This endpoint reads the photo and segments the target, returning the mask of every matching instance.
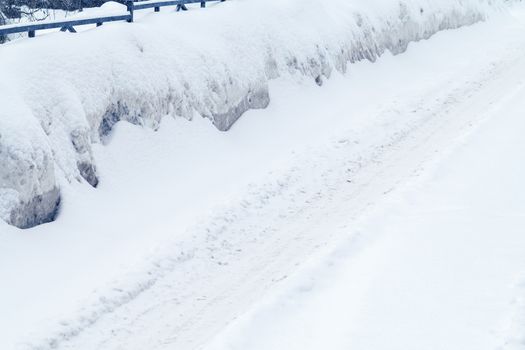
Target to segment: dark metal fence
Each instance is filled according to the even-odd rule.
[[[35,37],[37,30],[42,30],[58,28],[62,31],[76,32],[74,27],[83,25],[94,24],[101,26],[104,22],[125,21],[132,23],[134,19],[134,11],[153,8],[155,12],[159,12],[161,7],[172,6],[176,6],[177,11],[183,10],[187,10],[186,4],[200,3],[202,9],[206,7],[206,3],[211,2],[223,2],[227,0],[167,0],[163,1],[153,0],[131,2],[127,2],[127,13],[124,12],[122,15],[116,15],[99,17],[65,20],[38,22],[18,24],[4,25],[0,26],[0,37],[10,34],[27,32],[30,38]]]

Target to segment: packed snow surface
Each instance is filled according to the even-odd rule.
[[[250,111],[227,133],[220,132],[206,119],[163,118],[157,131],[120,122],[104,142],[90,147],[101,180],[97,190],[85,183],[70,183],[52,158],[27,136],[46,144],[52,154],[55,139],[43,133],[18,89],[34,89],[21,83],[2,92],[12,97],[2,112],[18,113],[16,118],[0,118],[11,132],[2,134],[2,142],[13,143],[39,161],[56,170],[63,206],[56,222],[22,231],[0,220],[0,349],[148,350],[167,349],[400,349],[523,350],[525,319],[524,161],[525,41],[525,9],[522,4],[483,23],[435,35],[432,39],[411,44],[405,54],[351,65],[346,73],[334,72],[321,88],[311,79],[291,79],[287,75],[270,82],[271,102],[267,109]],[[0,47],[0,61],[10,57],[9,50],[25,48],[29,40]],[[53,34],[30,43],[53,45],[58,36]],[[58,112],[73,90],[64,90],[64,96],[55,100]],[[26,172],[20,171],[18,181],[28,181]],[[249,6],[246,1],[227,6]],[[28,66],[33,73],[43,68]]]
[[[522,61],[520,68],[512,71],[520,78],[507,80],[504,97],[489,104],[487,113],[479,112],[485,120],[449,154],[401,194],[389,196],[389,203],[377,210],[364,223],[344,228],[349,237],[341,240],[331,253],[310,262],[308,267],[274,291],[214,339],[205,350],[267,350],[271,349],[308,350],[328,349],[335,350],[405,350],[438,349],[479,350],[525,349],[525,187],[522,182],[525,177],[523,133],[525,129],[525,68]],[[324,229],[333,230],[332,226],[324,226],[319,233]]]
[[[156,129],[165,115],[190,119],[196,116],[206,117],[220,130],[227,130],[247,110],[267,107],[270,101],[268,82],[279,77],[300,80],[306,78],[321,84],[335,72],[345,73],[348,64],[365,59],[374,60],[386,51],[397,54],[406,50],[408,43],[427,38],[441,30],[456,28],[483,20],[504,6],[505,0],[285,0],[230,0],[200,10],[197,3],[188,13],[175,13],[173,8],[160,13],[140,12],[135,23],[112,23],[76,34],[43,33],[35,40],[18,40],[0,47],[0,189],[0,218],[13,225],[23,228],[54,220],[60,204],[64,208],[69,204],[62,200],[65,183],[86,182],[96,187],[101,179],[92,145],[106,142],[116,122],[122,120]],[[80,16],[120,12],[121,5],[111,3]],[[278,119],[274,128],[281,127]]]

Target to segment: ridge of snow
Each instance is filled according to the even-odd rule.
[[[2,219],[18,227],[29,227],[51,220],[56,213],[60,199],[58,183],[63,179],[70,182],[86,181],[95,187],[99,182],[91,144],[105,141],[115,123],[122,120],[156,129],[162,117],[168,115],[192,119],[196,114],[208,118],[221,130],[228,130],[243,113],[250,109],[266,107],[270,101],[267,81],[285,75],[293,79],[314,78],[319,85],[335,70],[345,72],[349,63],[365,59],[374,60],[388,50],[395,54],[405,51],[410,42],[427,38],[439,31],[471,24],[484,19],[493,11],[503,6],[504,0],[448,0],[444,1],[418,0],[330,1],[314,0],[230,1],[176,16],[172,13],[146,14],[134,24],[116,23],[77,34],[50,34],[35,40],[24,40],[0,46],[0,90],[8,92],[0,97],[0,133],[19,136],[0,138],[1,183],[0,188],[0,214]],[[20,181],[21,172],[25,179]]]

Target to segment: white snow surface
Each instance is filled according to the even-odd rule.
[[[525,261],[523,172],[525,75],[525,9],[522,5],[496,15],[486,22],[436,34],[432,39],[411,44],[403,55],[386,54],[376,61],[351,64],[345,73],[334,71],[321,88],[311,80],[282,76],[269,83],[271,102],[267,109],[248,111],[228,133],[219,132],[207,119],[163,118],[157,131],[119,121],[104,142],[91,146],[101,180],[97,190],[84,183],[70,183],[54,163],[62,193],[63,208],[55,222],[22,231],[0,220],[0,349],[148,350],[167,349],[402,349],[521,350],[525,340]],[[22,141],[32,134],[53,150],[53,143],[42,132],[30,108],[16,118],[0,118],[0,123],[20,132],[1,134],[37,159],[46,157],[36,143]],[[24,101],[15,88],[6,90],[14,114]]]
[[[118,122],[106,145],[97,144],[92,148],[102,180],[97,190],[85,184],[61,183],[64,205],[56,222],[22,231],[0,221],[0,349],[245,349],[344,348],[383,349],[522,349],[524,332],[524,255],[523,130],[525,59],[525,8],[519,7],[484,23],[438,34],[430,40],[412,44],[405,54],[352,65],[345,74],[334,73],[321,89],[310,80],[277,79],[270,84],[272,102],[266,110],[250,111],[227,133],[221,133],[205,119],[164,118],[158,131]],[[32,143],[20,142],[25,134],[40,135],[38,127],[31,129],[31,110],[17,118],[0,119],[3,123],[26,124],[26,134],[5,133],[37,156]]]
[[[518,78],[505,77],[505,94],[488,103],[486,111],[474,109],[482,118],[452,148],[440,155],[403,190],[389,196],[385,203],[359,223],[342,227],[348,236],[332,244],[332,252],[312,258],[301,271],[276,288],[222,332],[204,350],[276,349],[299,350],[321,349],[390,350],[451,349],[472,350],[525,350],[525,185],[524,149],[525,67],[522,62],[519,68],[511,70]],[[325,225],[318,230],[340,230],[342,228]],[[484,96],[489,100],[494,91]]]
[[[160,13],[138,12],[136,23],[112,23],[76,34],[45,33],[36,40],[20,40],[0,46],[0,135],[0,215],[6,221],[19,227],[29,227],[54,218],[62,189],[61,182],[87,182],[97,186],[99,176],[92,145],[102,142],[119,119],[157,129],[164,115],[192,119],[196,114],[211,119],[218,129],[227,130],[246,110],[266,107],[269,102],[268,81],[279,77],[316,79],[319,84],[334,72],[345,73],[348,63],[364,59],[374,60],[387,50],[395,54],[405,51],[409,42],[427,38],[441,30],[455,28],[482,20],[503,7],[504,0],[330,0],[232,0],[211,5],[205,10],[198,9],[198,4],[186,13],[174,13],[172,8]],[[119,10],[117,5],[110,4],[98,12]]]

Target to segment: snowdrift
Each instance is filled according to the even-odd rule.
[[[106,142],[114,124],[123,121],[156,129],[162,117],[207,118],[220,130],[227,131],[243,113],[250,109],[265,108],[270,101],[267,81],[280,77],[315,80],[319,85],[335,70],[345,72],[348,64],[365,59],[373,61],[387,50],[397,55],[406,50],[410,42],[427,38],[441,30],[456,28],[483,20],[493,12],[503,7],[505,0],[243,0],[231,0],[205,9],[178,13],[145,14],[133,24],[117,23],[75,34],[52,33],[33,40],[21,40],[0,46],[0,218],[20,228],[28,228],[54,219],[60,203],[60,184],[86,181],[95,187],[99,180],[91,147],[93,143]]]

